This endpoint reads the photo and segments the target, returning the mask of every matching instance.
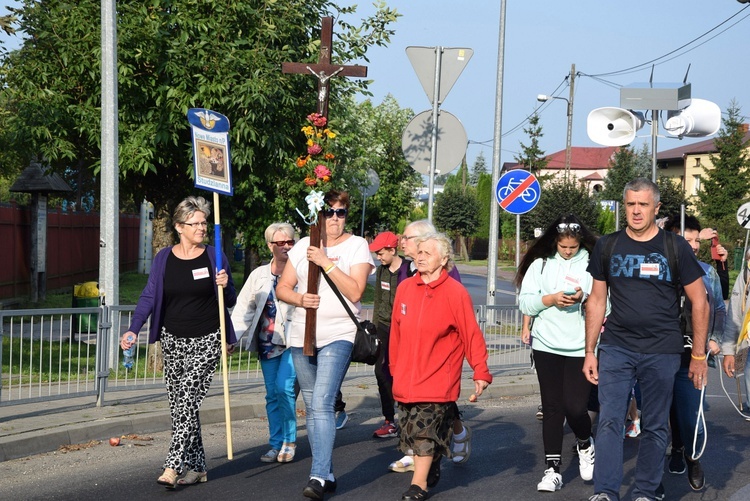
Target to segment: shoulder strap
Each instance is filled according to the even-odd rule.
[[[608,281],[609,275],[609,267],[612,254],[616,243],[620,235],[622,230],[619,230],[610,234],[605,237],[604,247],[602,251],[601,258],[601,269],[605,276],[605,281]]]
[[[669,268],[671,272],[673,283],[678,287],[680,283],[679,262],[678,258],[679,252],[677,245],[676,235],[670,231],[662,230],[664,233],[664,246]]]
[[[356,326],[359,326],[359,322],[354,315],[348,305],[346,301],[337,287],[328,275],[322,272],[322,275],[336,295],[341,302],[346,311]]]

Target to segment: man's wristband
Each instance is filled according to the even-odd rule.
[[[324,273],[327,274],[328,274],[335,268],[335,264],[332,263],[331,265],[324,269]]]
[[[694,355],[691,351],[691,358],[694,360],[698,360],[702,361],[707,359],[708,355],[709,354],[700,355],[702,356],[698,356]]]

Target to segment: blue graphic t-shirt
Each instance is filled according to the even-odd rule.
[[[273,287],[269,293],[263,310],[262,317],[260,322],[258,338],[258,353],[259,359],[267,360],[281,355],[287,347],[277,345],[272,342],[274,332],[276,327],[275,322],[277,307],[275,299],[275,290],[279,277],[273,274]]]
[[[602,254],[607,237],[599,239],[592,254],[587,270],[595,280],[608,281],[611,306],[611,310],[601,337],[601,343],[619,346],[638,353],[682,353],[684,348],[679,319],[679,300],[676,283],[672,276],[664,248],[665,238],[660,229],[655,237],[645,242],[635,241],[628,236],[626,231],[621,232],[610,259],[608,274],[604,273],[601,267]],[[679,275],[681,284],[689,284],[702,277],[704,273],[686,240],[677,237]]]

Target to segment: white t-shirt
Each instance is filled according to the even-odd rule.
[[[336,341],[346,340],[353,343],[356,331],[356,326],[325,279],[321,276],[319,282],[320,305],[317,311],[316,347],[321,347]],[[340,244],[330,247],[324,247],[327,256],[340,270],[349,275],[352,266],[364,263],[370,263],[370,274],[374,273],[375,265],[366,240],[360,237],[352,235]],[[303,293],[307,291],[308,261],[306,256],[310,241],[309,237],[303,237],[288,253],[289,264],[295,269],[297,280],[297,291]],[[290,334],[289,345],[293,347],[303,347],[305,327],[306,309],[297,306],[294,311]],[[361,302],[352,303],[343,295],[355,317],[360,318]]]

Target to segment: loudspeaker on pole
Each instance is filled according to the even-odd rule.
[[[719,129],[721,125],[721,111],[718,105],[708,100],[693,98],[690,105],[680,110],[669,111],[667,116],[668,118],[665,127],[666,132],[672,136],[685,137],[703,137],[715,134]]]
[[[642,113],[614,107],[604,107],[595,109],[589,113],[587,120],[587,132],[590,139],[599,144],[606,146],[622,146],[628,144],[634,140],[636,132],[644,125],[644,117]]]

